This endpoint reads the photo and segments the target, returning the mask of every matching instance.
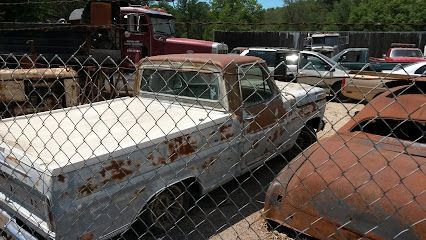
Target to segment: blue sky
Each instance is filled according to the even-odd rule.
[[[264,8],[278,7],[282,7],[283,5],[283,0],[258,0],[259,3],[262,4]]]

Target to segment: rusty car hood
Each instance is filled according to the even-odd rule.
[[[313,216],[320,216],[329,222],[338,226],[343,226],[359,236],[376,237],[390,239],[406,228],[414,231],[407,231],[405,236],[411,239],[419,239],[426,234],[424,224],[419,224],[426,214],[426,209],[417,206],[426,206],[426,198],[420,197],[426,188],[426,145],[392,140],[388,141],[370,134],[356,132],[347,135],[339,134],[322,140],[300,155],[277,178],[278,182],[285,184],[285,201],[294,208]],[[303,226],[294,226],[300,229],[304,229]],[[379,228],[372,230],[375,226],[380,226]]]

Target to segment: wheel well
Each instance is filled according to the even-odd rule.
[[[191,198],[192,200],[196,200],[202,196],[202,187],[195,177],[191,177],[186,179],[181,182],[187,192]]]
[[[317,117],[316,117],[314,118],[313,118],[307,121],[305,125],[313,128],[317,130],[319,129],[322,123],[322,122],[321,118]]]

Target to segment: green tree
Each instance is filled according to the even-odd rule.
[[[176,18],[178,31],[179,35],[180,35],[192,38],[198,38],[200,39],[205,37],[206,25],[210,20],[209,12],[211,7],[207,4],[209,3],[201,2],[198,0],[178,0],[174,13]]]
[[[316,0],[284,0],[284,6],[285,4],[283,20],[287,25],[287,29],[282,29],[285,30],[311,31],[320,30],[324,25],[326,16],[329,12],[324,4]]]
[[[261,23],[263,20],[263,9],[257,0],[236,0],[232,1],[224,0],[211,0],[211,17],[220,24],[214,24],[211,28],[216,30],[233,31],[245,31],[254,30],[258,28],[258,23]]]
[[[350,14],[349,19],[350,23],[357,23],[354,27],[355,30],[364,30],[387,31],[399,31],[424,30],[426,21],[426,1],[422,0],[362,0],[358,6],[354,7]]]

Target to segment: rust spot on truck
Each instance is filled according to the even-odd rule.
[[[234,135],[233,131],[232,124],[225,124],[227,125],[223,125],[219,128],[221,136],[221,141],[227,140],[233,137]]]
[[[20,163],[20,161],[15,157],[11,155],[7,155],[9,156],[6,156],[6,161],[15,165],[19,165]]]
[[[268,138],[271,142],[275,142],[278,138],[284,134],[285,130],[281,125],[280,128],[276,129],[271,136],[268,137]]]
[[[314,112],[318,110],[318,107],[316,103],[314,102],[312,103],[310,103],[303,106],[298,110],[298,115],[300,118],[304,118],[310,115]]]
[[[97,188],[98,187],[91,182],[91,178],[89,178],[85,185],[84,185],[79,188],[78,187],[78,192],[84,196],[86,196],[94,192]]]
[[[167,163],[166,159],[161,155],[161,153],[156,154],[159,156],[155,156],[157,155],[153,153],[155,152],[149,152],[147,156],[147,160],[151,162],[153,166],[156,166],[163,165]]]
[[[87,233],[83,234],[80,238],[80,240],[92,240],[94,238],[93,233]]]
[[[129,169],[125,168],[124,166],[127,162],[127,166],[129,166],[131,162],[129,164],[129,159],[126,163],[124,160],[113,160],[110,165],[103,168],[100,172],[100,173],[102,177],[106,177],[106,172],[107,172],[111,175],[111,179],[116,180],[121,180],[125,178],[127,176],[132,174],[133,172]],[[104,180],[105,184],[110,179],[107,179],[106,182]]]
[[[57,176],[58,181],[64,183],[65,181],[65,176],[61,174]]]
[[[173,162],[180,156],[186,156],[191,154],[195,152],[196,146],[195,147],[196,142],[195,141],[191,141],[191,137],[187,135],[184,136],[175,138],[167,142],[168,147],[169,151],[169,158],[171,162]]]
[[[213,164],[216,160],[218,158],[211,156],[213,157],[208,158],[204,163],[203,162],[202,169],[206,169],[212,165],[213,165]]]

